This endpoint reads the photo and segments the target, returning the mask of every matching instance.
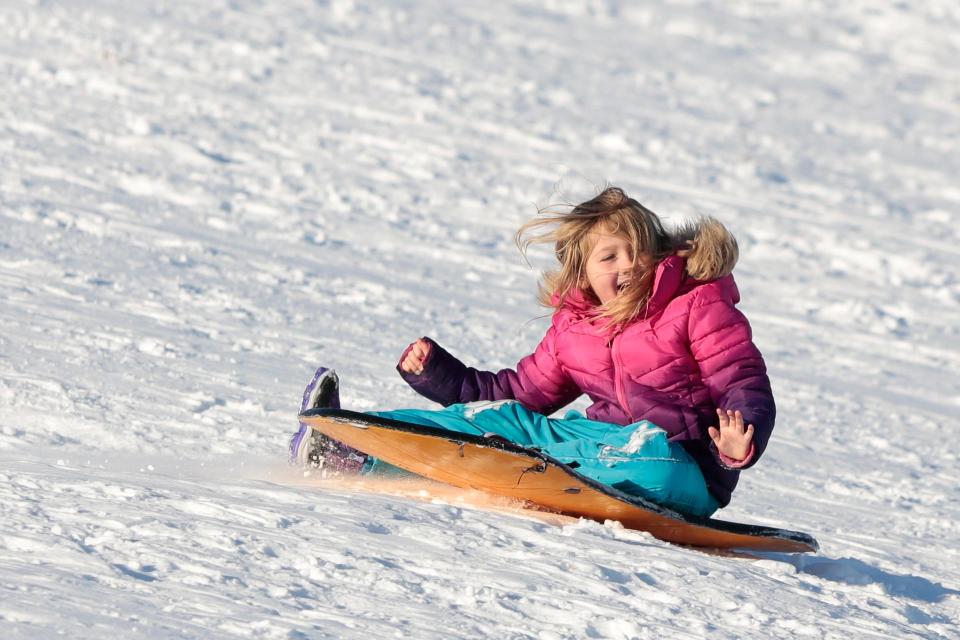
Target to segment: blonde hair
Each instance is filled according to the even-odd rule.
[[[673,252],[674,248],[671,238],[657,215],[627,195],[620,188],[609,186],[595,197],[568,210],[555,208],[540,210],[543,216],[527,222],[517,231],[516,242],[524,256],[531,244],[553,243],[560,269],[545,272],[539,287],[539,300],[544,306],[559,308],[572,292],[579,289],[596,298],[586,283],[585,265],[595,242],[591,234],[599,228],[629,241],[634,253],[633,264],[634,277],[625,291],[603,305],[597,298],[596,317],[608,319],[610,325],[624,324],[636,318],[645,308],[651,295],[656,265]]]

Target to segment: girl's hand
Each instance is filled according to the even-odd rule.
[[[407,352],[400,365],[401,369],[405,372],[417,375],[423,374],[423,364],[430,352],[431,344],[422,338],[417,340],[409,346]]]
[[[733,460],[741,461],[746,457],[750,450],[754,429],[753,425],[748,425],[744,428],[742,412],[718,409],[719,428],[709,427],[708,432],[719,452]]]

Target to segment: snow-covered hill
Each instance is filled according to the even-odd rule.
[[[957,638],[960,621],[960,186],[960,12],[955,1],[731,2],[564,0],[489,2],[184,0],[170,3],[10,0],[0,7],[0,635],[5,637],[292,638],[701,638]],[[301,476],[283,464],[303,385],[320,362],[338,367],[345,405],[358,410],[430,405],[407,389],[392,368],[409,340],[428,333],[476,367],[509,367],[536,344],[548,321],[534,299],[537,276],[513,246],[514,230],[546,202],[587,197],[603,181],[613,182],[671,221],[707,212],[726,222],[740,239],[742,304],[768,362],[779,406],[778,430],[761,464],[745,474],[732,504],[719,517],[808,530],[823,543],[820,555],[730,559],[677,548],[608,523],[555,524],[480,510],[450,498],[420,502],[362,493]]]

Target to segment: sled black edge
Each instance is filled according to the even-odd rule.
[[[701,517],[678,512],[642,498],[630,495],[582,475],[564,463],[535,449],[526,448],[507,441],[494,440],[470,434],[455,433],[445,430],[343,409],[320,408],[303,411],[301,417],[322,417],[349,424],[359,428],[366,426],[376,426],[393,430],[441,438],[458,443],[465,443],[494,448],[538,459],[556,466],[598,492],[672,519],[725,532],[744,535],[789,540],[810,547],[813,552],[819,551],[820,546],[815,538],[806,533],[761,525],[754,525]]]

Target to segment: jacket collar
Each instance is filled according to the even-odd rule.
[[[558,310],[563,310],[571,313],[578,319],[590,317],[597,304],[594,296],[583,290],[578,288],[571,291],[567,294]],[[551,299],[552,304],[556,305],[560,302],[560,298],[558,294],[554,293]]]
[[[688,279],[685,269],[687,259],[673,254],[660,262],[657,267],[651,296],[644,315],[648,317],[655,315],[664,309],[671,300],[681,293],[681,289],[688,289],[692,288],[687,281],[693,279]]]

